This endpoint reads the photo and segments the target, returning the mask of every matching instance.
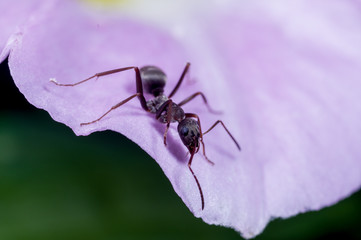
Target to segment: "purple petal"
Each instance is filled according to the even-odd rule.
[[[2,0],[0,3],[1,14],[0,29],[0,63],[7,57],[12,46],[13,43],[21,39],[21,35],[25,30],[25,26],[49,8],[53,1],[35,0],[27,1],[29,0]]]
[[[242,20],[237,16],[221,16],[205,31],[210,32],[209,38],[213,41],[215,49],[219,49],[227,65],[230,77],[242,80],[232,82],[233,88],[242,90],[242,94],[234,94],[234,101],[240,103],[247,117],[238,123],[249,128],[242,130],[243,136],[250,140],[244,143],[244,159],[252,159],[262,164],[267,216],[276,217],[286,217],[308,210],[316,210],[334,203],[359,188],[361,181],[361,154],[359,146],[361,141],[360,130],[361,107],[357,104],[361,97],[361,52],[358,46],[361,38],[360,24],[361,16],[352,4],[333,1],[324,11],[324,5],[309,5],[302,3],[293,3],[297,10],[290,18],[288,6],[278,6],[276,14],[270,11],[271,7],[264,9],[257,9]],[[241,29],[241,34],[233,33],[236,28]],[[298,20],[307,15],[303,21]],[[254,17],[262,15],[262,19]],[[223,29],[226,24],[229,28]]]
[[[248,4],[229,1],[228,5],[217,6],[209,3],[207,9],[197,8],[197,12],[184,12],[179,18],[179,8],[161,10],[136,13],[149,22],[155,23],[169,31],[162,32],[147,25],[123,19],[105,18],[78,8],[68,3],[56,6],[52,12],[32,24],[22,36],[22,41],[15,44],[9,58],[9,64],[14,79],[20,90],[32,104],[49,112],[54,119],[69,126],[80,136],[96,131],[109,129],[122,133],[137,143],[157,161],[171,182],[175,190],[194,214],[209,223],[233,227],[247,238],[259,234],[272,217],[286,217],[308,210],[315,210],[334,203],[359,188],[361,181],[360,123],[361,107],[357,104],[360,99],[361,53],[358,47],[361,33],[358,27],[361,19],[354,2],[331,2],[328,6],[299,2],[276,4]],[[199,99],[185,106],[185,111],[199,114],[204,131],[218,119],[222,119],[242,146],[243,151],[239,153],[230,139],[220,126],[205,136],[207,154],[216,166],[209,165],[199,153],[195,157],[192,167],[200,182],[205,196],[205,209],[201,211],[199,192],[187,165],[186,149],[181,143],[175,125],[170,128],[167,149],[163,143],[163,126],[141,109],[137,100],[133,100],[95,124],[80,127],[80,123],[94,120],[116,103],[135,93],[134,72],[127,72],[105,77],[74,87],[59,87],[48,82],[51,77],[62,83],[78,82],[97,72],[132,65],[140,66],[150,64],[159,66],[168,74],[169,80],[166,89],[167,94],[176,83],[187,60],[192,63],[191,78],[195,78],[195,83],[185,82],[174,99],[179,101],[197,91],[201,91],[207,96],[212,108],[223,110],[222,116],[209,113]]]

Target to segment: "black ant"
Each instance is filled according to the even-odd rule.
[[[59,86],[74,86],[85,82],[91,79],[132,69],[135,71],[136,79],[136,89],[137,93],[120,102],[112,107],[100,117],[93,121],[85,123],[81,123],[82,126],[94,123],[100,120],[110,112],[126,103],[133,98],[138,97],[142,108],[146,111],[155,114],[157,120],[166,125],[164,136],[164,145],[166,146],[167,133],[171,122],[177,122],[179,123],[177,128],[180,138],[189,151],[190,157],[188,164],[189,169],[195,180],[201,196],[202,210],[204,209],[204,199],[202,190],[199,182],[191,167],[194,154],[198,152],[200,148],[200,144],[202,144],[204,157],[210,164],[214,165],[214,163],[208,159],[205,153],[205,148],[203,140],[203,136],[213,129],[218,123],[221,123],[225,130],[233,140],[239,150],[241,150],[240,146],[221,120],[216,121],[208,130],[202,133],[200,120],[197,114],[191,113],[185,113],[181,107],[199,95],[203,100],[207,107],[212,111],[208,104],[207,100],[202,92],[197,92],[177,104],[173,102],[171,98],[176,92],[180,86],[191,64],[187,63],[178,82],[168,97],[164,93],[164,88],[167,78],[165,73],[160,68],[153,66],[145,66],[139,69],[140,68],[132,66],[130,67],[120,68],[98,73],[86,79],[73,84],[59,84],[53,79],[49,80]],[[143,92],[143,86],[147,93],[153,94],[154,98],[150,100],[146,101]]]

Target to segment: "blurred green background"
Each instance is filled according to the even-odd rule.
[[[18,91],[12,80],[6,62],[0,65],[0,224],[0,240],[34,239],[38,240],[53,239],[97,239],[101,240],[130,239],[241,239],[238,233],[230,229],[208,225],[193,216],[173,190],[170,183],[154,160],[147,155],[143,150],[120,134],[108,131],[94,134],[86,137],[76,137],[69,128],[52,120],[46,112],[30,105]],[[255,239],[327,239],[333,237],[345,239],[361,239],[361,191],[333,206],[317,212],[310,212],[285,220],[276,220],[270,223],[264,232]]]

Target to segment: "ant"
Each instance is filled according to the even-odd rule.
[[[94,78],[98,79],[99,77],[133,69],[135,71],[136,81],[136,93],[127,98],[110,108],[110,109],[97,119],[90,122],[82,123],[80,125],[88,125],[99,121],[109,113],[119,107],[136,97],[138,97],[142,108],[146,111],[155,114],[157,120],[166,125],[164,136],[164,145],[166,146],[167,133],[171,122],[178,122],[177,130],[183,143],[187,148],[190,154],[190,158],[188,162],[188,167],[194,178],[199,190],[201,199],[202,211],[204,208],[204,199],[201,186],[196,176],[191,167],[194,154],[198,152],[201,144],[203,148],[203,154],[206,160],[212,165],[215,165],[212,161],[208,159],[205,152],[205,148],[203,140],[203,136],[212,130],[216,125],[220,123],[236,145],[239,150],[241,150],[240,146],[221,120],[216,121],[208,130],[202,133],[200,120],[197,114],[191,113],[185,113],[181,106],[189,102],[197,96],[201,96],[205,104],[211,112],[212,110],[208,104],[207,100],[202,92],[197,92],[177,104],[173,102],[172,97],[178,90],[191,64],[187,63],[178,82],[171,93],[167,97],[164,93],[164,88],[167,80],[167,76],[160,68],[153,66],[145,66],[139,69],[140,68],[134,66],[115,69],[94,74],[93,76],[73,84],[60,84],[54,79],[50,79],[50,81],[59,86],[75,86]],[[143,86],[146,92],[146,93],[153,94],[154,98],[150,100],[146,101],[143,92]]]

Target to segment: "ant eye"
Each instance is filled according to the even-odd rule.
[[[187,127],[183,127],[181,131],[181,133],[183,136],[187,136],[189,132],[189,129]]]

